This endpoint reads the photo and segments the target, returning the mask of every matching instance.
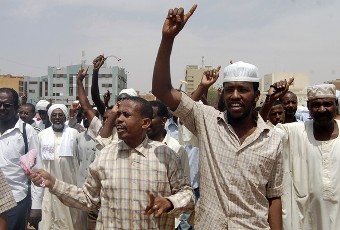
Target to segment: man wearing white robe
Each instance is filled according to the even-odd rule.
[[[77,179],[79,164],[78,144],[79,140],[79,135],[78,130],[68,127],[65,123],[68,113],[66,106],[61,104],[55,104],[50,107],[48,111],[48,115],[51,122],[52,126],[44,130],[39,133],[39,139],[41,156],[43,161],[43,168],[57,178],[71,184],[77,184]],[[45,189],[42,205],[42,220],[40,224],[40,229],[76,230],[80,229],[84,229],[84,222],[81,220],[80,215],[81,211],[73,208],[70,208],[61,203],[58,198],[50,193],[48,189]]]
[[[312,120],[287,124],[280,124],[276,127],[284,134],[284,193],[282,197],[283,215],[283,227],[287,230],[303,229],[334,230],[340,229],[340,146],[339,129],[340,121],[334,120],[338,104],[336,99],[335,86],[331,84],[323,84],[310,87],[307,88],[308,106]],[[270,101],[281,94],[277,84],[273,86],[278,93],[273,93],[271,97]],[[286,84],[282,87],[286,88],[290,85]]]

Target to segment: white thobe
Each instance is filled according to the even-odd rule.
[[[62,132],[53,132],[54,136],[49,136],[51,127],[42,131],[38,134],[39,138],[40,148],[42,148],[43,138],[54,139],[54,160],[43,160],[43,168],[53,176],[58,179],[67,183],[77,185],[77,178],[79,166],[78,152],[79,132],[74,128],[64,127],[70,129],[70,138],[68,143],[72,145],[73,152],[68,156],[60,156],[59,152],[62,139]],[[84,229],[84,224],[81,219],[81,211],[77,209],[68,207],[61,203],[61,201],[54,195],[50,193],[48,189],[45,189],[42,205],[42,220],[38,229],[72,230],[79,230]]]
[[[313,121],[307,121],[304,123],[298,122],[276,126],[285,133],[284,160],[284,193],[282,197],[283,215],[284,230],[306,229],[329,230],[336,230],[340,229],[340,149],[340,137],[327,141],[318,141],[314,138],[313,131]],[[340,127],[340,121],[337,121],[338,127]]]

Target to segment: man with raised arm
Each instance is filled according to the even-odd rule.
[[[335,119],[338,103],[336,97],[336,89],[334,84],[321,84],[307,87],[307,104],[312,120],[308,120],[304,122],[296,122],[285,124],[280,124],[276,126],[284,135],[284,192],[282,197],[283,215],[283,225],[284,229],[304,229],[333,230],[340,229],[340,214],[339,210],[340,184],[340,158],[339,151],[340,147],[339,128],[340,122]],[[261,114],[265,116],[273,101],[282,97],[288,89],[292,80],[275,83],[268,92],[268,96],[261,110]]]
[[[186,15],[183,8],[170,9],[163,26],[161,42],[155,63],[153,79],[153,94],[166,104],[193,134],[198,136],[200,152],[199,167],[200,198],[196,206],[195,215],[195,229],[281,229],[282,223],[281,211],[282,175],[282,142],[281,135],[265,123],[262,118],[253,111],[260,94],[258,88],[259,84],[258,69],[253,65],[242,62],[233,63],[224,69],[223,92],[225,111],[221,112],[210,106],[206,106],[193,101],[185,94],[179,92],[172,87],[170,72],[170,57],[175,37],[183,28],[189,18],[194,12],[197,6],[195,4]],[[216,69],[204,75],[201,85],[208,88],[220,72]]]
[[[32,182],[38,185],[42,183],[42,177],[47,188],[66,205],[87,211],[99,209],[96,229],[133,229],[174,230],[174,217],[185,211],[192,211],[194,205],[193,194],[188,178],[184,176],[180,160],[172,150],[164,144],[149,140],[146,133],[152,119],[152,109],[149,102],[139,97],[131,97],[122,101],[118,106],[116,124],[119,141],[112,142],[101,151],[89,167],[89,174],[82,188],[69,184],[57,179],[43,170],[31,174]]]

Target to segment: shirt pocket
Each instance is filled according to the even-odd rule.
[[[276,159],[274,159],[269,156],[263,155],[259,153],[253,153],[250,159],[248,159],[249,163],[248,174],[250,181],[258,186],[262,187],[267,185],[267,184],[271,178],[272,172],[275,164]]]
[[[24,155],[24,142],[22,137],[20,136],[17,137],[17,138],[10,140],[7,141],[7,146],[3,151],[3,156],[5,160],[15,164],[19,164],[19,160],[20,156]]]

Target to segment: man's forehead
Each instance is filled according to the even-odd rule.
[[[13,101],[13,97],[10,93],[6,92],[1,92],[0,95],[0,101]]]
[[[118,109],[119,111],[122,110],[126,110],[133,111],[138,109],[138,106],[136,102],[135,104],[135,102],[128,99],[121,101],[120,105],[119,103],[118,105]]]
[[[252,87],[253,85],[253,83],[252,82],[238,81],[235,81],[231,82],[225,82],[223,83],[223,87],[237,86]]]
[[[63,109],[57,108],[53,110],[52,113],[52,114],[57,113],[63,113],[63,114],[65,113],[61,110]]]
[[[293,92],[289,92],[285,94],[282,98],[283,99],[297,99],[297,98],[296,94],[292,93]]]
[[[309,99],[309,103],[320,102],[335,102],[338,100],[335,98],[315,98],[310,100]]]

